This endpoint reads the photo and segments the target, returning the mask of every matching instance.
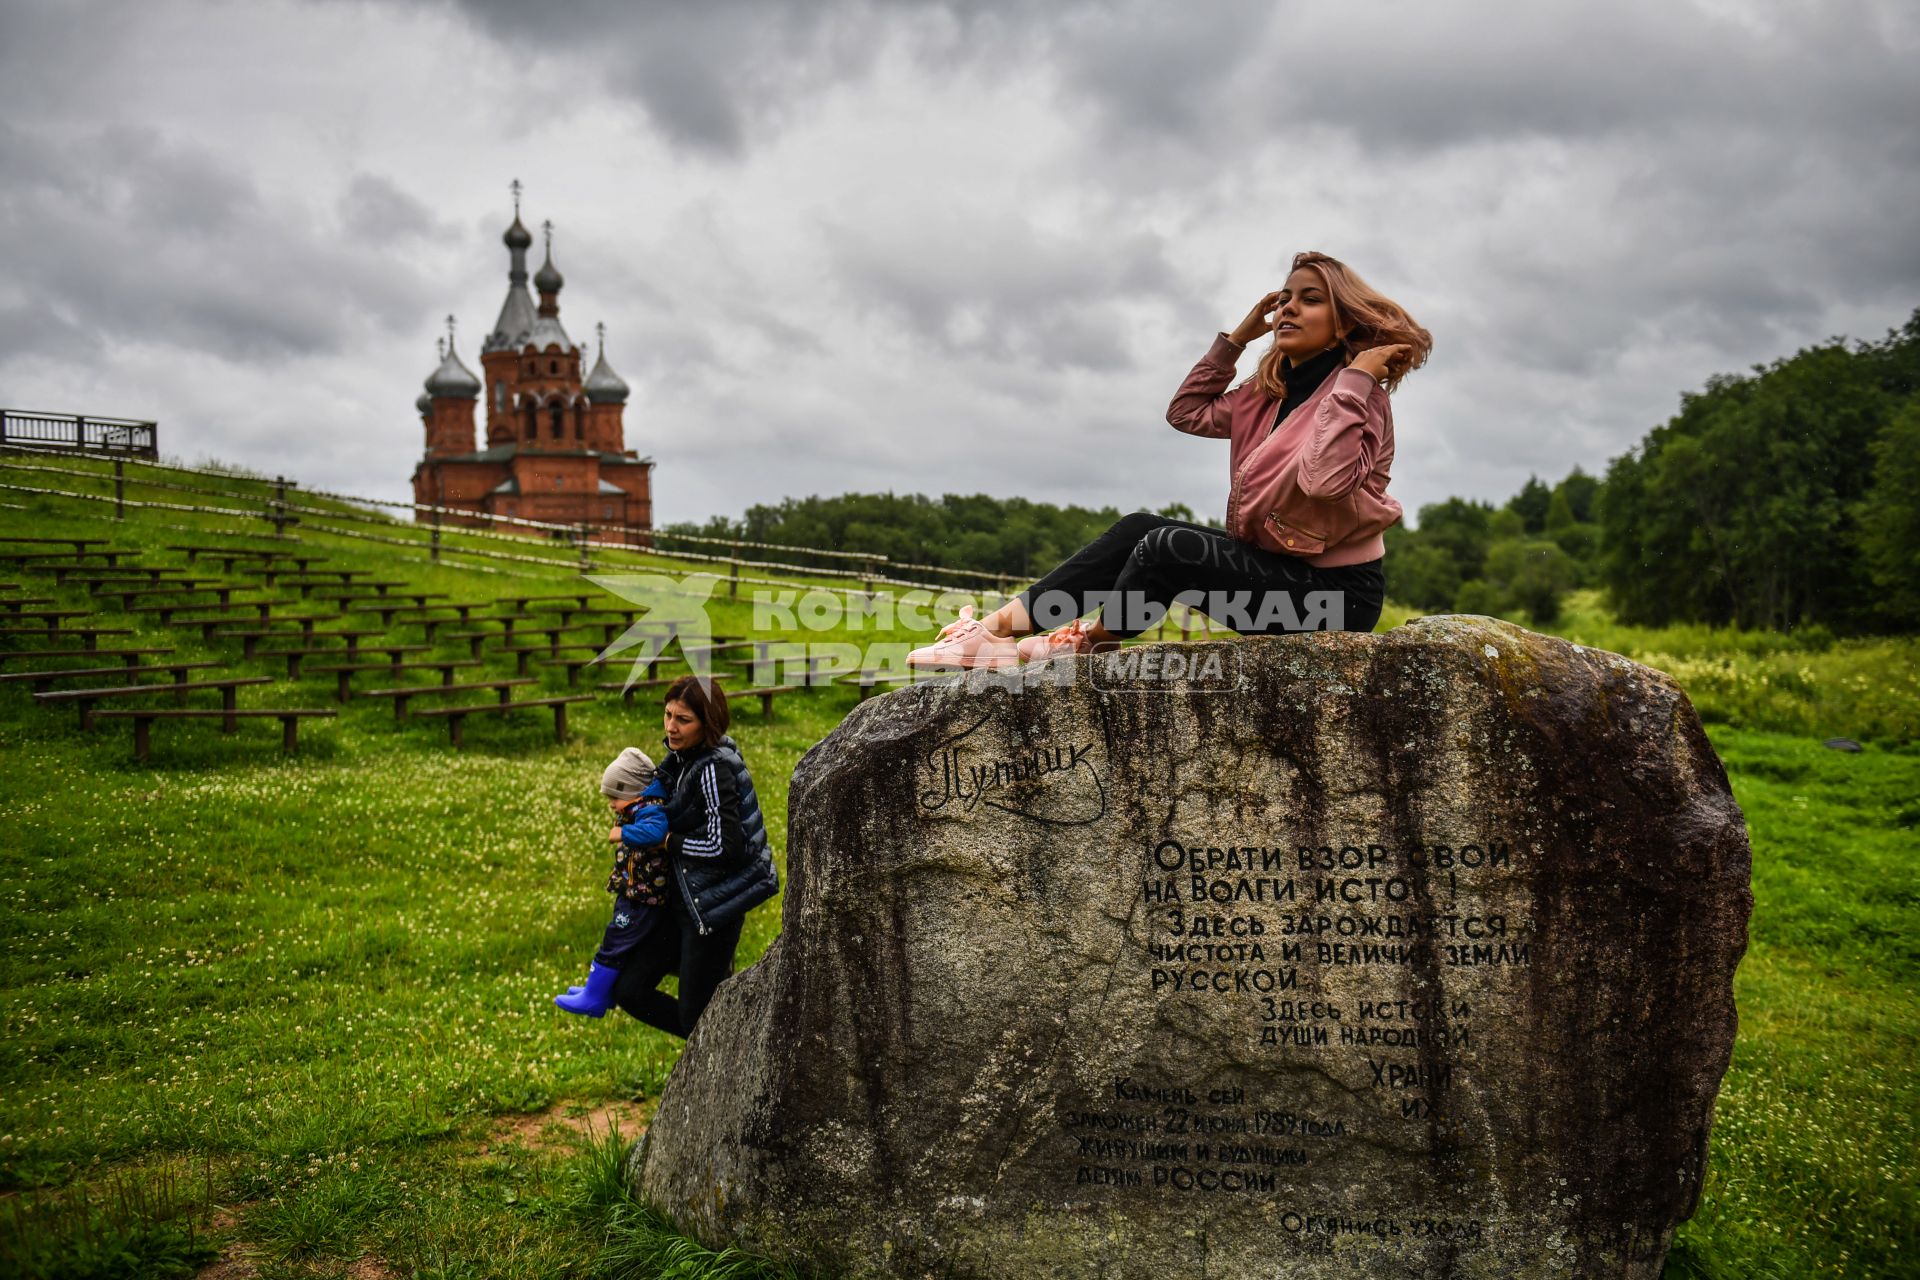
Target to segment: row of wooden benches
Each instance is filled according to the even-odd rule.
[[[288,747],[296,743],[299,718],[337,715],[320,709],[240,710],[235,706],[235,691],[242,685],[271,682],[266,676],[190,683],[183,672],[215,663],[181,663],[155,667],[174,674],[173,686],[126,686],[131,693],[175,693],[182,702],[190,689],[220,689],[224,703],[220,711],[179,708],[94,711],[91,706],[109,691],[63,691],[42,697],[68,699],[79,704],[83,725],[98,717],[129,719],[135,724],[136,755],[146,757],[152,719],[219,717],[225,731],[231,732],[240,717],[281,717]],[[543,646],[505,646],[519,659],[515,678],[455,685],[452,680],[453,663],[417,663],[418,668],[442,670],[442,685],[371,691],[362,696],[393,696],[397,718],[404,718],[410,698],[460,689],[492,689],[500,696],[496,704],[435,708],[417,714],[447,718],[454,745],[460,744],[460,727],[466,715],[502,712],[520,707],[547,706],[554,708],[556,737],[565,736],[565,705],[591,699],[591,695],[512,701],[510,689],[537,682],[526,676],[528,662]],[[610,644],[615,629],[632,624],[631,612],[590,608],[595,595],[581,594],[515,597],[499,602],[524,610],[538,603],[555,603],[563,624],[557,627],[520,629],[521,636],[547,636],[545,664],[565,667],[570,685],[577,685],[579,670],[600,660],[596,645],[559,645],[558,637],[566,631],[600,626]],[[402,612],[422,615],[408,620],[425,623],[429,639],[438,625],[450,624],[454,619],[425,617],[432,610],[447,609],[469,623],[501,624],[502,634],[463,632],[477,652],[486,639],[507,639],[528,616],[470,616],[470,611],[486,602],[464,602],[429,605],[427,601],[444,598],[429,592],[385,597],[385,589],[406,583],[380,583],[381,597],[339,597],[342,613],[355,604],[373,604],[385,624]],[[201,579],[176,579],[154,588],[164,571],[148,570],[148,578],[120,578],[149,585],[126,590],[98,589],[115,585],[98,574],[88,582],[97,595],[120,600],[123,609],[135,608],[130,602],[157,595],[216,594],[222,607],[231,607],[232,593],[247,584],[221,584]],[[402,671],[401,654],[427,650],[427,645],[360,646],[359,641],[379,631],[319,632],[344,639],[349,659],[363,652],[388,654],[389,663],[353,663],[308,667],[310,673],[332,672],[339,676],[339,697],[344,702],[350,695],[350,676],[357,671]],[[202,627],[204,636],[241,638],[249,656],[287,656],[290,677],[297,677],[303,657],[341,655],[339,649],[263,650],[258,642],[290,633],[261,629],[251,633],[219,630],[220,626],[247,619],[224,619],[181,619]],[[15,615],[40,618],[48,626],[32,629],[35,634],[54,631],[65,618],[85,615],[85,610],[26,612],[24,604],[53,603],[47,598],[12,601],[8,606]],[[62,633],[84,636],[90,653],[122,655],[132,667],[135,655],[172,652],[168,650],[97,650],[98,635],[127,633],[124,628],[68,628]],[[759,697],[763,716],[771,716],[774,697],[813,685],[811,666],[806,684],[772,685],[733,691],[734,698]],[[177,546],[171,549],[187,552],[189,564],[198,554],[224,558],[228,570],[241,559],[270,559],[266,552],[252,556],[219,548]],[[213,606],[176,603],[138,605],[137,612],[158,614],[164,626],[172,616]],[[638,689],[670,683],[670,679],[647,679],[636,682],[604,682],[598,687],[621,689],[628,706]],[[750,648],[763,658],[772,642],[725,642],[705,647],[712,653]],[[855,680],[863,700],[876,686],[900,679],[863,671]],[[303,636],[313,637],[319,615],[283,615],[275,621],[300,623]],[[17,674],[34,678],[37,684],[64,674],[79,675],[80,671]],[[287,556],[297,570],[307,571],[318,558]],[[567,625],[574,617],[617,617],[618,623],[580,622]],[[246,602],[264,619],[270,616],[271,602]],[[283,569],[265,577],[270,586],[278,576],[295,586],[294,576]],[[12,651],[12,656],[51,656],[61,650]],[[561,651],[593,651],[592,658],[560,658]],[[346,570],[337,575],[342,585],[364,573]],[[658,655],[647,667],[649,678],[661,659]],[[92,668],[86,674],[113,672],[113,668]],[[113,555],[91,552],[114,565]],[[375,584],[360,582],[353,589],[361,589]],[[459,665],[479,665],[477,659]],[[0,650],[0,662],[9,654]]]

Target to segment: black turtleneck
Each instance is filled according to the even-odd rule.
[[[1311,396],[1327,378],[1343,366],[1344,349],[1338,344],[1296,366],[1289,361],[1283,363],[1282,376],[1286,390],[1270,431],[1274,429]]]

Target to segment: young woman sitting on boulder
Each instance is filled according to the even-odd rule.
[[[1020,595],[980,619],[968,608],[930,644],[908,655],[909,666],[997,666],[1107,648],[1158,623],[1169,603],[1181,598],[1242,633],[1322,629],[1371,631],[1384,605],[1383,531],[1401,518],[1401,506],[1386,493],[1395,446],[1388,394],[1429,356],[1432,337],[1407,312],[1334,258],[1311,251],[1297,255],[1284,287],[1263,297],[1231,333],[1221,333],[1175,394],[1167,414],[1170,425],[1188,434],[1229,439],[1231,477],[1224,530],[1140,512],[1123,518]],[[1272,342],[1253,376],[1229,391],[1238,359],[1250,342],[1271,331]]]

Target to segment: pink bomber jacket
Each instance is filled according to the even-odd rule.
[[[1274,431],[1279,402],[1250,380],[1228,391],[1242,347],[1221,333],[1179,388],[1168,409],[1168,423],[1187,434],[1230,440],[1231,483],[1226,518],[1227,532],[1234,538],[1326,568],[1361,563],[1384,556],[1383,532],[1402,517],[1402,506],[1386,494],[1395,447],[1388,393],[1368,375],[1350,368],[1336,371]]]

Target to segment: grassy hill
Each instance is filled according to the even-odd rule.
[[[340,717],[302,727],[299,754],[282,757],[272,723],[157,725],[151,761],[133,762],[125,724],[80,731],[75,713],[37,706],[18,684],[0,687],[0,820],[6,833],[0,931],[0,1267],[26,1275],[185,1274],[223,1249],[240,1275],[723,1275],[741,1262],[701,1252],[625,1201],[611,1126],[630,1139],[670,1071],[678,1043],[620,1016],[592,1022],[556,1015],[549,998],[584,973],[606,915],[601,768],[622,746],[658,744],[658,703],[608,693],[576,710],[562,745],[545,713],[476,718],[455,752],[442,725],[401,720],[371,699],[336,705],[330,676],[242,688],[240,705],[338,707]],[[1916,1232],[1914,1071],[1920,1056],[1914,824],[1920,819],[1920,666],[1913,641],[1844,642],[1806,650],[1775,634],[1624,629],[1582,597],[1561,632],[1671,670],[1691,691],[1744,805],[1755,849],[1753,944],[1737,978],[1741,1033],[1721,1099],[1706,1197],[1668,1272],[1719,1277],[1911,1274]],[[116,524],[110,503],[23,489],[111,494],[103,464],[4,457],[89,475],[1,467],[0,536],[108,537],[154,563],[184,563],[169,544],[214,541],[301,548],[334,564],[468,601],[585,590],[567,546],[445,532],[436,563],[420,528],[317,497],[283,544],[260,517],[141,507]],[[734,731],[754,769],[776,848],[785,847],[786,782],[797,759],[855,704],[850,688],[783,695],[771,720],[738,706]],[[284,676],[284,664],[107,607],[129,648],[165,646],[241,673]],[[137,500],[258,512],[274,499],[270,482],[151,473],[200,492],[128,489]],[[602,552],[601,566],[688,574],[705,562]],[[89,608],[86,591],[0,570],[26,594]],[[778,922],[778,903],[749,917],[741,963],[764,951]],[[715,629],[751,633],[751,607],[721,599]],[[842,629],[807,639],[908,641],[909,632]],[[568,692],[562,672],[538,668],[544,696]],[[1859,754],[1821,747],[1834,734],[1863,740]],[[438,654],[464,657],[465,641],[442,641]]]

